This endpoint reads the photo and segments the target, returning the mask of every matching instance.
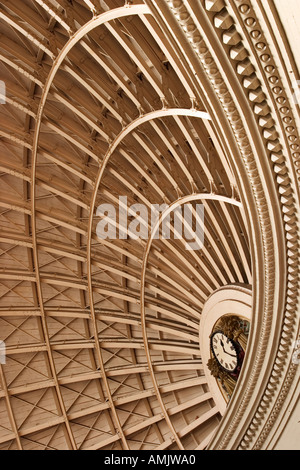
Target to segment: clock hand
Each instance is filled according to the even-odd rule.
[[[232,357],[236,357],[236,355],[232,354],[231,354],[228,352],[224,350],[224,352],[228,355]]]
[[[225,350],[224,344],[222,340],[220,342],[223,349],[224,353],[231,356],[232,357],[236,357],[236,355],[231,354]]]
[[[232,357],[236,357],[236,354],[232,354],[227,351],[223,348],[223,349],[225,353],[226,354]]]

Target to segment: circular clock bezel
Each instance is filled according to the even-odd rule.
[[[219,366],[220,367],[225,371],[230,374],[232,374],[236,373],[237,369],[238,369],[240,364],[239,357],[239,353],[240,351],[238,346],[235,341],[227,336],[223,331],[219,330],[218,330],[214,332],[213,333],[210,338],[210,348],[213,355]],[[223,366],[217,357],[213,346],[213,339],[216,334],[221,334],[229,340],[231,344],[234,348],[236,355],[237,364],[235,368],[233,369],[229,369]]]

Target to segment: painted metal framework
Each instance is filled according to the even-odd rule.
[[[6,87],[5,104],[0,104],[0,244],[0,339],[6,343],[6,364],[0,366],[0,449],[162,449],[261,448],[269,442],[274,426],[289,404],[286,400],[297,381],[298,370],[291,364],[292,344],[299,330],[298,294],[299,212],[298,164],[300,160],[297,124],[297,108],[291,103],[292,91],[285,72],[276,71],[271,48],[276,48],[276,40],[264,37],[262,30],[271,31],[266,19],[262,29],[251,1],[228,0],[170,1],[74,0],[4,0],[0,8],[0,68]],[[211,394],[201,359],[198,336],[202,309],[212,292],[231,284],[253,285],[253,328],[240,385],[223,417]],[[129,203],[168,204],[171,209],[188,200],[205,204],[205,242],[202,250],[187,251],[182,240],[99,240],[96,235],[96,207],[105,201],[117,206],[119,196],[127,196]],[[262,359],[269,356],[268,367]],[[256,12],[265,12],[261,4]]]

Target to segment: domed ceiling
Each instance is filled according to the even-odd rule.
[[[253,344],[259,345],[257,364],[243,372],[252,373],[248,386],[264,373],[260,360],[272,341],[270,324],[277,328],[276,347],[280,348],[280,332],[286,322],[295,337],[295,305],[297,294],[298,225],[294,219],[297,209],[297,132],[292,108],[280,114],[279,108],[288,107],[283,85],[275,70],[272,55],[255,18],[256,30],[250,20],[252,12],[250,1],[167,1],[77,0],[3,0],[0,11],[1,30],[0,47],[2,92],[0,143],[1,174],[0,339],[6,346],[6,362],[0,366],[0,449],[83,449],[98,450],[205,449],[220,425],[223,414],[210,389],[201,354],[199,331],[203,306],[213,293],[226,286],[244,289],[253,286],[253,330],[249,353],[255,358]],[[204,209],[204,245],[199,249],[188,249],[183,238],[118,237],[101,239],[97,234],[98,207],[107,203],[118,212],[120,199],[129,207],[128,223],[134,221],[142,205],[150,211],[154,204],[177,208],[188,202],[195,216],[198,202]],[[245,42],[250,38],[255,42],[256,52]],[[171,234],[176,229],[171,218]],[[115,229],[122,225],[117,217]]]

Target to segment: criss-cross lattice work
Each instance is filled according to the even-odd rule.
[[[195,78],[191,75],[170,35],[158,24],[147,6],[136,2],[130,7],[119,1],[14,0],[2,2],[0,13],[1,29],[1,76],[6,86],[6,101],[0,108],[1,209],[0,332],[7,349],[6,364],[0,365],[0,449],[204,449],[221,418],[208,387],[201,363],[198,335],[202,307],[209,295],[221,286],[234,283],[251,284],[250,258],[245,218],[241,204],[228,204],[222,198],[238,199],[235,177],[230,167],[227,148],[212,121],[194,116],[190,109],[207,112],[204,96]],[[145,281],[145,314],[142,319],[140,300],[141,272],[146,246],[146,240],[99,240],[96,235],[96,207],[105,201],[117,207],[119,196],[127,196],[129,204],[169,204],[193,193],[210,193],[220,197],[205,201],[205,243],[202,250],[187,251],[182,240],[154,240],[149,251]]]

